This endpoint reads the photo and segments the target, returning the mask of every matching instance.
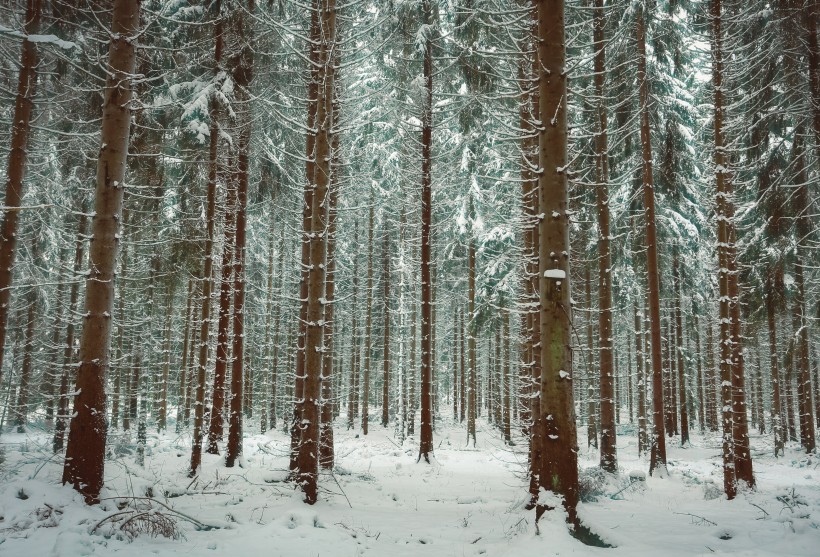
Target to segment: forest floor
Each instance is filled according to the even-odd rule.
[[[341,426],[336,432],[337,465],[333,475],[323,474],[321,502],[307,507],[292,484],[285,483],[289,438],[279,430],[246,437],[241,468],[225,469],[221,457],[205,455],[201,474],[193,481],[185,476],[190,456],[190,436],[150,435],[144,468],[136,464],[133,442],[114,443],[114,456],[106,462],[106,484],[100,505],[88,508],[70,487],[60,485],[62,458],[50,456],[48,435],[34,427],[27,434],[7,433],[2,435],[3,461],[0,465],[0,556],[9,557],[112,555],[127,557],[155,555],[303,557],[406,556],[598,555],[639,557],[712,555],[761,556],[820,556],[820,458],[803,454],[793,444],[779,460],[772,456],[770,435],[752,438],[757,489],[727,502],[721,492],[720,437],[694,435],[691,447],[679,448],[676,437],[669,439],[669,478],[646,477],[647,460],[637,457],[635,429],[627,425],[619,427],[618,449],[621,474],[615,478],[584,470],[586,502],[578,508],[583,522],[614,548],[589,547],[569,535],[561,514],[548,511],[540,521],[540,535],[535,534],[534,511],[526,511],[525,446],[506,447],[495,429],[479,419],[478,445],[467,447],[464,427],[441,421],[435,433],[435,458],[433,464],[417,463],[417,440],[410,438],[399,446],[392,431],[375,424],[366,438]],[[594,469],[599,457],[596,450],[581,449],[581,470]],[[128,532],[152,530],[176,534],[176,539],[142,533],[132,541]]]

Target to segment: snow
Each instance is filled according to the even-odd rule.
[[[505,446],[496,429],[479,417],[476,449],[466,445],[465,428],[447,418],[437,421],[433,464],[417,463],[418,440],[410,436],[401,444],[392,437],[393,428],[372,427],[369,436],[344,429],[344,415],[335,427],[337,464],[333,474],[322,474],[320,502],[313,506],[303,504],[301,494],[286,480],[289,438],[280,431],[245,436],[242,468],[224,468],[222,457],[204,454],[202,471],[194,481],[185,472],[190,458],[190,434],[149,434],[144,468],[136,465],[135,442],[124,433],[111,432],[102,504],[88,507],[71,487],[60,485],[63,458],[51,456],[50,437],[41,430],[2,434],[5,461],[0,466],[0,552],[4,557],[110,555],[125,557],[188,555],[221,556],[259,555],[297,557],[333,556],[590,555],[637,557],[710,555],[775,556],[815,556],[820,542],[820,487],[817,456],[803,454],[795,443],[786,447],[786,456],[775,460],[770,436],[751,436],[758,490],[740,492],[735,501],[727,501],[721,492],[720,435],[693,435],[690,447],[680,448],[674,437],[667,442],[669,477],[647,476],[648,458],[637,456],[636,427],[622,424],[618,432],[620,476],[610,476],[597,470],[598,451],[586,449],[586,429],[579,428],[581,476],[601,478],[578,509],[582,521],[614,549],[587,547],[569,535],[556,495],[543,491],[538,500],[559,508],[545,513],[539,523],[541,534],[535,535],[534,511],[527,511],[526,441],[518,438],[514,447]],[[140,504],[147,514],[175,516],[179,539],[142,535],[131,541],[118,530],[111,517],[130,508]]]
[[[561,269],[549,269],[544,271],[544,277],[553,279],[562,280],[566,279],[566,272]]]

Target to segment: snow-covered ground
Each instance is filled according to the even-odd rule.
[[[88,508],[70,487],[60,485],[62,459],[51,457],[48,436],[34,429],[27,434],[5,433],[1,439],[5,460],[0,466],[0,555],[7,557],[106,555],[130,556],[160,555],[304,557],[351,556],[597,555],[638,557],[710,555],[767,556],[820,556],[820,457],[803,455],[795,445],[787,449],[785,458],[773,459],[769,435],[752,439],[757,489],[728,502],[722,495],[719,437],[693,435],[693,446],[683,449],[669,439],[669,478],[636,481],[647,469],[647,461],[636,457],[636,439],[625,425],[618,439],[620,474],[616,479],[585,473],[595,499],[582,504],[578,511],[586,525],[615,548],[589,547],[569,536],[562,515],[548,512],[540,521],[540,535],[535,535],[534,512],[523,510],[526,496],[523,447],[507,448],[494,429],[479,419],[478,447],[467,447],[464,427],[447,422],[437,424],[434,464],[417,463],[417,440],[410,438],[399,447],[390,431],[375,425],[366,438],[341,426],[336,432],[337,467],[333,475],[323,475],[321,501],[308,507],[286,479],[288,439],[281,431],[246,437],[242,468],[225,469],[219,457],[204,455],[202,473],[194,482],[186,477],[191,437],[151,436],[144,469],[136,464],[132,445],[123,442],[106,466],[106,484],[101,505]],[[141,535],[132,541],[125,531],[145,528],[146,521],[179,535],[178,539]],[[594,468],[599,454],[582,449],[581,468]]]

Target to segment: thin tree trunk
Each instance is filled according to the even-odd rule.
[[[327,214],[328,223],[326,236],[327,246],[326,304],[324,309],[325,335],[322,370],[321,387],[320,464],[321,469],[332,470],[334,465],[333,408],[334,395],[333,382],[334,377],[333,372],[334,336],[335,281],[336,261],[335,257],[338,184],[339,160],[338,133],[334,130],[331,136],[331,155],[329,203]],[[338,91],[333,91],[328,95],[332,98],[330,126],[335,126],[338,119]],[[335,82],[335,65],[339,62],[334,58],[329,69],[333,74],[331,81]]]
[[[371,202],[369,214],[368,257],[368,274],[365,343],[365,358],[363,382],[363,386],[361,410],[362,414],[361,421],[362,431],[364,435],[368,435],[370,392],[370,376],[372,332],[373,278],[374,277],[373,260],[374,222],[373,196],[371,192]]]
[[[65,432],[69,418],[68,411],[69,402],[68,395],[69,381],[74,382],[74,345],[75,316],[79,299],[80,286],[79,277],[83,266],[87,224],[87,216],[82,206],[78,222],[78,231],[75,246],[75,253],[68,309],[65,342],[63,346],[63,359],[53,443],[53,450],[56,454],[63,449]]]
[[[683,347],[683,326],[681,304],[682,304],[681,285],[683,280],[682,273],[679,267],[678,255],[676,251],[674,259],[673,276],[676,297],[675,302],[675,317],[678,381],[680,412],[680,423],[681,447],[690,442],[689,435],[689,426],[688,403],[686,389]]]
[[[191,323],[193,319],[193,294],[194,296],[193,280],[189,278],[186,299],[186,309],[184,315],[184,328],[183,337],[182,358],[179,371],[179,386],[178,393],[176,423],[175,429],[176,433],[180,433],[185,420],[185,411],[188,406],[187,395],[188,355],[190,343]]]
[[[636,11],[637,18],[638,68],[637,76],[639,87],[640,119],[640,137],[642,146],[643,194],[645,217],[647,252],[647,275],[650,330],[653,407],[653,432],[652,430],[649,474],[663,477],[667,475],[664,421],[663,376],[661,345],[660,284],[658,268],[658,254],[651,143],[649,94],[646,65],[646,28],[644,8],[640,6]]]
[[[476,344],[477,326],[475,308],[475,299],[476,289],[475,285],[476,269],[476,255],[475,242],[471,237],[469,246],[468,299],[469,323],[467,328],[468,334],[468,346],[469,378],[467,398],[468,409],[467,416],[467,443],[472,436],[473,447],[476,443],[477,389],[477,351]]]
[[[383,268],[382,273],[384,317],[383,328],[383,372],[382,395],[382,410],[381,425],[386,428],[389,424],[389,396],[390,374],[390,330],[391,326],[390,319],[390,277],[389,232],[385,226],[383,242],[383,253],[382,258]]]
[[[226,467],[232,467],[242,451],[243,415],[243,385],[248,382],[248,391],[252,392],[252,377],[245,378],[245,315],[244,311],[246,290],[245,264],[248,191],[252,121],[249,104],[251,99],[250,88],[254,70],[253,51],[250,41],[252,36],[251,19],[245,15],[245,8],[237,7],[233,19],[235,27],[234,38],[240,44],[236,45],[238,60],[234,62],[233,77],[236,88],[238,135],[238,164],[236,180],[236,219],[233,260],[234,298],[231,381],[231,392],[228,441],[226,449]],[[253,13],[254,0],[248,0],[247,10]],[[249,411],[253,400],[248,400]]]
[[[60,255],[61,266],[58,274],[57,287],[52,340],[51,341],[54,348],[53,361],[49,366],[53,366],[53,371],[44,371],[46,406],[46,428],[53,427],[55,407],[57,400],[56,394],[59,388],[59,379],[62,374],[58,366],[60,339],[62,335],[63,308],[65,289],[66,284],[63,279],[62,268],[62,263],[68,254],[64,252]]]
[[[26,316],[25,331],[23,339],[23,361],[21,367],[15,423],[18,433],[24,433],[24,429],[27,419],[33,368],[33,357],[35,326],[36,326],[37,293],[33,284],[26,299]],[[36,261],[37,245],[32,247],[32,253]]]
[[[708,401],[708,396],[704,391],[704,385],[708,386],[708,382],[704,380],[702,353],[702,349],[700,337],[700,330],[698,314],[698,308],[693,301],[693,322],[692,329],[694,334],[695,348],[694,354],[697,361],[697,391],[698,411],[699,429],[701,434],[705,433],[706,425],[705,410],[704,401]]]
[[[720,305],[720,367],[722,412],[724,491],[730,500],[735,497],[737,488],[736,483],[734,441],[732,433],[733,422],[732,407],[732,349],[729,283],[728,279],[729,267],[727,248],[729,240],[729,233],[726,220],[731,217],[730,209],[727,205],[727,183],[725,170],[726,160],[724,151],[722,130],[723,118],[721,4],[720,0],[713,0],[711,10],[713,29],[712,41],[714,102],[715,112],[714,122],[716,179],[717,185],[718,245]]]
[[[354,420],[356,413],[356,390],[358,386],[357,375],[358,377],[358,320],[358,258],[354,254],[353,259],[351,318],[351,333],[350,337],[351,345],[350,368],[347,419],[347,429],[354,429]],[[354,224],[354,245],[358,246],[358,224]]]
[[[226,401],[226,382],[229,354],[231,314],[232,304],[232,277],[235,253],[234,249],[236,229],[235,220],[238,215],[238,185],[235,179],[235,168],[230,168],[226,177],[228,182],[225,205],[224,235],[217,332],[216,364],[211,395],[212,399],[208,437],[207,452],[214,455],[219,454],[219,442],[223,441],[224,419],[223,412]]]
[[[90,269],[86,285],[86,301],[80,347],[77,392],[69,434],[62,483],[71,483],[89,505],[97,503],[103,483],[104,454],[107,429],[105,406],[105,379],[108,368],[111,337],[111,316],[114,310],[114,274],[119,243],[119,221],[122,205],[131,115],[131,90],[130,79],[135,70],[140,5],[138,0],[113,0],[111,35],[102,122],[101,144],[97,168],[95,203],[90,246]]]
[[[18,222],[20,213],[19,209],[23,196],[23,186],[26,169],[34,97],[36,93],[37,69],[39,64],[37,45],[36,41],[24,39],[22,43],[18,87],[12,119],[11,140],[7,170],[7,176],[4,203],[5,208],[0,229],[0,384],[2,380],[2,375],[5,341],[10,309],[11,289],[16,251]],[[24,27],[25,36],[37,35],[42,15],[42,0],[27,0]]]
[[[219,142],[219,107],[215,94],[209,100],[209,152],[206,207],[206,233],[204,253],[204,260],[199,345],[196,381],[196,392],[194,406],[194,427],[192,443],[192,453],[188,476],[192,478],[196,476],[201,463],[202,442],[205,414],[205,388],[211,314],[211,300],[214,281],[213,267],[216,211],[217,179],[221,166],[218,150]],[[222,70],[223,36],[224,26],[221,11],[221,0],[216,0],[212,9],[215,15],[214,30],[214,76]]]
[[[596,164],[598,233],[599,291],[598,303],[599,307],[600,394],[600,406],[601,442],[600,465],[603,470],[613,473],[617,471],[617,458],[615,417],[613,395],[612,297],[610,241],[610,222],[608,192],[609,171],[608,167],[607,114],[605,103],[605,16],[603,0],[595,0],[593,18],[593,29],[595,57],[594,62],[594,77],[597,106],[598,133],[595,138]]]
[[[644,372],[645,366],[643,345],[642,338],[645,334],[642,328],[642,323],[641,314],[636,303],[634,306],[634,318],[635,340],[636,359],[638,390],[638,452],[639,456],[646,453],[647,449],[647,432],[646,409],[646,378]]]
[[[589,265],[585,270],[586,315],[587,329],[587,341],[586,352],[588,360],[587,363],[587,374],[589,381],[587,389],[588,403],[587,419],[588,427],[587,442],[589,447],[599,448],[597,427],[598,419],[598,406],[596,399],[593,378],[593,370],[595,366],[594,355],[594,336],[592,316],[591,282]],[[611,375],[608,379],[612,388]],[[613,410],[613,420],[614,418],[614,408]]]
[[[167,295],[168,297],[166,308],[166,319],[164,331],[163,358],[162,378],[160,386],[159,407],[157,422],[158,431],[161,432],[167,430],[168,402],[168,385],[170,368],[171,352],[171,343],[174,290],[173,286],[169,286]]]

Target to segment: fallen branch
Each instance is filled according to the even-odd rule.
[[[717,523],[710,520],[704,517],[690,513],[672,512],[674,513],[672,514],[689,516],[693,518],[696,518],[705,523],[712,524],[710,525],[717,526]]]

